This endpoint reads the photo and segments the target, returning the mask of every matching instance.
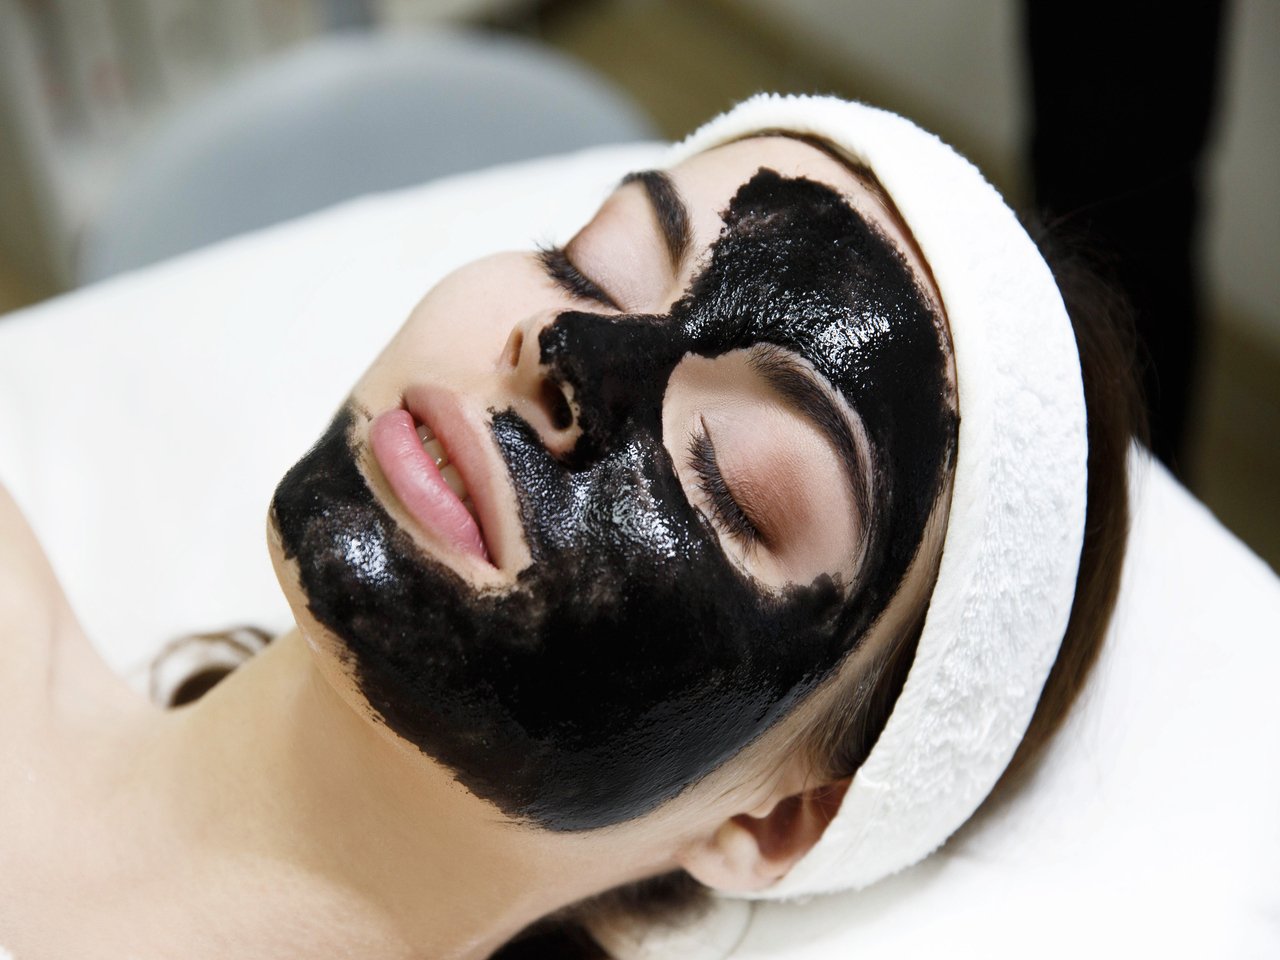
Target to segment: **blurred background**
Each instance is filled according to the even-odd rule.
[[[1046,210],[1096,241],[1110,272],[1131,288],[1147,327],[1145,354],[1156,358],[1157,445],[1185,483],[1274,567],[1280,566],[1280,155],[1280,4],[1272,0],[1179,4],[1025,0],[0,0],[0,314],[149,262],[351,197],[498,162],[621,140],[678,137],[756,90],[835,93],[899,111],[935,131],[978,163],[1017,208]]]

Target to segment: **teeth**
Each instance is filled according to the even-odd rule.
[[[449,463],[448,457],[441,443],[438,440],[430,439],[423,442],[423,446],[426,451],[433,459],[437,467],[443,467]]]
[[[441,476],[452,491],[461,499],[467,496],[467,492],[461,477],[456,468],[451,465],[445,465],[440,470]]]
[[[419,424],[416,429],[417,434],[423,444],[424,450],[431,456],[447,485],[461,501],[463,506],[476,518],[476,510],[457,469],[450,464],[443,446],[435,437],[433,431],[424,424]]]

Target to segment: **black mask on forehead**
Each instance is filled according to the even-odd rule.
[[[355,411],[347,407],[277,489],[272,509],[286,555],[296,559],[311,613],[341,640],[360,690],[387,726],[451,769],[465,786],[509,814],[552,829],[577,830],[614,824],[645,814],[730,758],[789,710],[855,647],[891,598],[917,547],[948,463],[955,431],[941,328],[900,254],[829,187],[761,170],[733,197],[708,263],[668,315],[612,317],[568,311],[541,332],[539,343],[547,376],[571,386],[582,436],[567,457],[552,457],[533,428],[512,410],[495,412],[491,430],[508,467],[533,561],[509,591],[476,591],[442,563],[424,555],[375,500],[360,474],[350,437]],[[662,400],[671,371],[689,352],[710,357],[759,344],[774,344],[808,359],[858,412],[869,442],[874,496],[866,550],[854,595],[829,575],[778,591],[761,588],[727,559],[710,524],[690,504],[662,439]]]

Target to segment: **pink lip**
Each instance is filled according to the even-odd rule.
[[[445,482],[433,460],[427,453],[416,431],[414,416],[408,410],[396,408],[383,412],[372,421],[370,428],[370,443],[373,455],[396,497],[422,528],[437,536],[447,544],[486,563],[491,563],[480,528],[471,514]],[[470,495],[472,488],[468,481],[467,488]]]

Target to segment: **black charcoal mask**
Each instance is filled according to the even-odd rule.
[[[564,312],[539,335],[542,362],[550,379],[571,386],[582,433],[572,453],[557,460],[530,425],[512,410],[494,411],[491,430],[510,473],[532,562],[506,591],[478,590],[420,549],[375,500],[357,468],[350,406],[280,484],[272,508],[286,556],[296,560],[311,614],[340,639],[360,690],[387,727],[451,769],[465,787],[512,816],[555,830],[580,830],[622,822],[649,812],[732,757],[809,693],[858,643],[892,596],[913,557],[943,479],[955,433],[941,325],[898,251],[830,187],[761,170],[734,195],[705,268],[667,315],[605,316]],[[688,353],[712,357],[762,343],[786,348],[812,363],[860,415],[869,445],[873,498],[867,544],[854,593],[830,575],[783,589],[764,589],[728,560],[711,525],[690,504],[662,438],[662,400],[672,370]]]

